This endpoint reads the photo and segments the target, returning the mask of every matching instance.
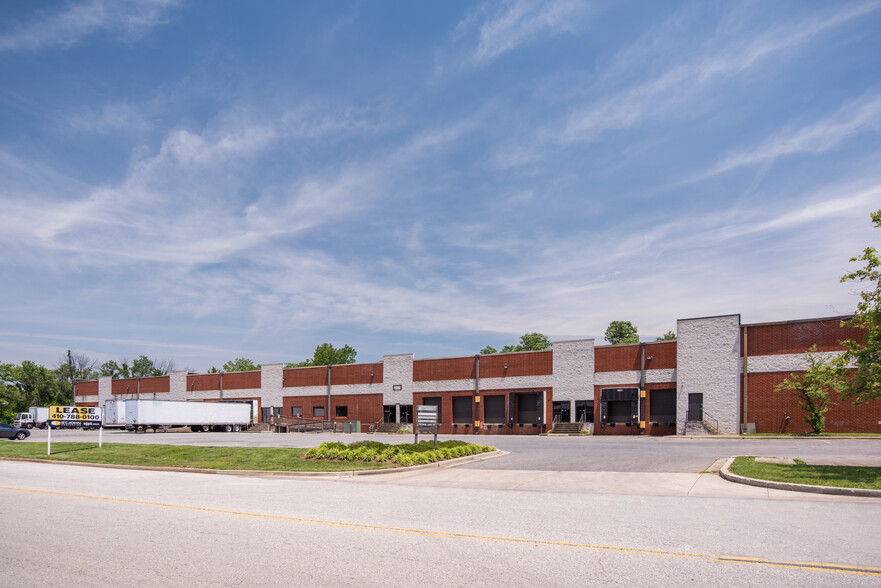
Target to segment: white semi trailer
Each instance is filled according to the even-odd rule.
[[[125,425],[127,429],[137,431],[155,430],[160,429],[165,430],[170,427],[188,427],[195,432],[222,431],[229,432],[245,430],[252,422],[252,405],[251,401],[239,402],[171,401],[137,400],[125,400]]]
[[[125,427],[126,422],[125,405],[126,400],[109,400],[105,402],[103,412],[103,426],[106,428],[111,427]]]

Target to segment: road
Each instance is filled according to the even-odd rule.
[[[129,582],[147,586],[364,585],[494,586],[649,585],[723,585],[878,586],[881,576],[877,531],[881,522],[881,500],[766,498],[664,495],[650,491],[635,495],[579,490],[560,492],[443,487],[431,483],[438,470],[425,470],[406,479],[384,478],[284,479],[109,469],[0,461],[0,514],[8,530],[0,536],[0,585],[99,586]]]

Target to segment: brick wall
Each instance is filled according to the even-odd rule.
[[[793,391],[774,392],[775,386],[790,376],[788,372],[748,374],[748,421],[756,423],[756,433],[807,433],[813,431],[803,418],[806,413],[799,407],[799,395]],[[832,433],[881,433],[881,401],[875,401],[855,407],[850,401],[842,401],[835,396],[834,400],[837,404],[833,405],[826,414],[826,431]],[[786,415],[791,417],[787,424]]]
[[[75,385],[75,396],[85,396],[98,395],[99,389],[97,381],[90,381],[86,382],[77,382]]]
[[[750,326],[746,324],[748,352],[749,356],[790,354],[801,354],[816,343],[818,351],[840,351],[844,349],[839,342],[846,339],[861,341],[864,335],[863,330],[840,326],[841,316],[830,319]]]
[[[297,387],[320,386],[327,384],[327,367],[323,366],[319,367],[297,368],[283,370],[283,387]]]

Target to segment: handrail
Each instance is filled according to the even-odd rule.
[[[705,427],[713,434],[719,434],[719,427],[718,420],[711,416],[708,412],[704,410],[702,422]]]
[[[270,425],[276,433],[282,428],[287,432],[295,431],[298,432],[308,432],[313,431],[322,432],[326,430],[330,430],[336,433],[336,423],[328,420],[303,417],[299,416],[275,415],[270,415]]]

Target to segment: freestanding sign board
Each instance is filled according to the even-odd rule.
[[[438,407],[433,405],[417,405],[416,423],[414,429],[415,437],[414,442],[418,444],[418,436],[420,431],[429,433],[434,435],[435,448],[437,445],[438,418]]]
[[[102,445],[102,436],[103,432],[102,421],[102,409],[98,407],[56,406],[49,406],[48,422],[47,455],[51,455],[51,433],[53,426],[53,421],[60,423],[77,423],[95,425],[99,426],[99,449]]]

